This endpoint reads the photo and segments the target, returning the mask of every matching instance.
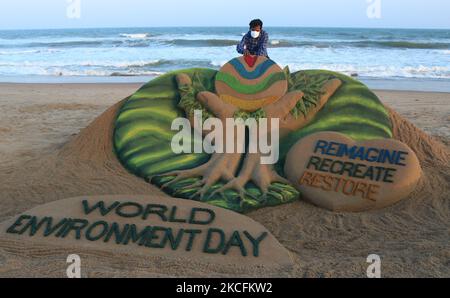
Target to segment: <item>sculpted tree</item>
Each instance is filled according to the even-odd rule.
[[[281,69],[276,63],[263,57],[259,57],[254,67],[249,67],[243,57],[235,59],[224,65],[215,78],[215,88],[217,93],[206,91],[200,92],[194,97],[208,113],[207,117],[212,116],[219,118],[223,123],[224,128],[226,119],[240,117],[247,118],[252,117],[268,119],[270,124],[273,117],[279,119],[281,136],[305,126],[324,105],[341,84],[339,79],[322,80],[316,91],[316,98],[309,99],[310,108],[306,109],[304,96],[306,92],[290,87],[295,90],[289,90],[288,74]],[[262,192],[262,200],[266,197],[272,183],[277,182],[291,184],[274,170],[273,165],[261,164],[261,153],[246,153],[242,168],[238,169],[244,154],[238,153],[215,153],[207,163],[194,169],[167,173],[163,176],[177,176],[172,180],[161,186],[165,188],[182,180],[194,177],[201,177],[202,179],[196,182],[195,187],[201,187],[198,191],[192,194],[191,199],[199,195],[202,200],[213,185],[220,181],[226,181],[225,185],[214,191],[211,195],[219,194],[225,197],[224,191],[231,189],[237,191],[242,200],[246,195],[253,196],[245,188],[246,183],[253,182]],[[176,78],[181,100],[180,106],[184,108],[187,115],[192,119],[193,107],[189,104],[195,91],[193,87],[191,78],[185,74],[178,74]],[[239,143],[236,132],[225,131],[225,144],[227,134],[232,133],[235,139],[235,144]],[[270,140],[271,127],[269,126],[266,131]]]
[[[249,67],[242,58],[236,58],[227,63],[218,72],[210,69],[190,69],[173,72],[152,80],[127,100],[119,111],[115,125],[114,143],[117,156],[129,171],[159,186],[173,197],[198,200],[240,212],[291,202],[299,198],[299,194],[290,181],[286,180],[282,171],[287,153],[296,142],[306,135],[321,131],[335,131],[343,133],[356,140],[366,140],[392,137],[392,130],[388,113],[376,96],[365,86],[352,78],[330,71],[303,71],[291,74],[287,68],[283,71],[275,62],[261,57],[253,67]],[[171,130],[172,121],[183,116],[193,122],[195,110],[201,110],[204,120],[212,117],[219,118],[223,122],[228,118],[257,119],[279,119],[280,131],[280,161],[274,165],[261,164],[261,152],[254,153],[175,154],[171,147],[171,141],[176,132]],[[231,132],[225,130],[224,141]],[[270,140],[271,127],[266,130]],[[203,130],[202,135],[209,133]]]

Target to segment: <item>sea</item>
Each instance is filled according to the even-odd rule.
[[[110,28],[31,30],[14,30],[0,31],[0,82],[37,83],[54,83],[145,82],[164,73],[175,70],[195,67],[219,69],[224,63],[237,56],[236,45],[247,31],[246,27],[173,27],[171,28]],[[450,30],[331,28],[266,27],[270,37],[269,50],[270,58],[283,67],[288,66],[293,71],[305,69],[324,69],[341,72],[354,77],[377,89],[432,91],[450,92]]]

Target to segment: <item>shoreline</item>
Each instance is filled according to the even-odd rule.
[[[106,84],[110,85],[117,84],[143,84],[158,77],[157,75],[137,76],[106,76],[102,77],[82,76],[40,76],[0,77],[0,85],[11,84],[38,84],[49,85],[53,84],[62,85],[60,84],[75,85],[88,84],[92,85],[101,84]],[[360,81],[373,90],[380,91],[400,91],[421,92],[450,93],[450,79],[422,78],[401,78],[397,77],[387,78],[362,77],[357,76],[352,78]]]
[[[137,86],[141,86],[148,81],[138,82],[85,82],[69,82],[71,83],[63,82],[59,83],[49,82],[40,83],[36,82],[0,82],[0,87],[17,86],[61,86],[59,87],[68,86],[80,86],[78,87],[87,86],[102,86],[107,87],[116,85],[124,87]],[[421,94],[449,94],[450,96],[450,91],[435,91],[415,90],[411,90],[380,88],[370,88],[374,93],[381,92],[397,92],[401,93],[410,92]],[[2,95],[0,92],[0,99]]]

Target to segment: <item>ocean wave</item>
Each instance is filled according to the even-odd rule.
[[[221,67],[229,61],[223,60],[219,61],[211,61],[210,65],[211,63],[211,67],[212,66],[216,68],[220,68]]]
[[[440,66],[427,66],[421,65],[413,67],[414,66],[409,66],[399,67],[387,65],[382,65],[370,66],[346,64],[310,64],[307,63],[303,64],[287,64],[292,71],[296,71],[304,69],[323,69],[342,73],[353,76],[357,76],[377,78],[390,78],[395,77],[400,78],[445,79],[450,79],[450,67]]]
[[[350,47],[363,48],[384,48],[407,49],[450,49],[450,43],[436,42],[416,42],[388,40],[370,40],[348,41],[340,41],[332,40],[334,41],[311,40],[302,41],[279,39],[270,40],[268,47],[271,48],[291,48],[295,47],[332,48]],[[238,44],[239,40],[219,39],[199,39],[195,40],[191,39],[174,39],[172,40],[161,40],[163,43],[174,46],[189,47],[223,47],[234,46]]]
[[[0,67],[63,67],[85,67],[108,68],[134,68],[154,66],[169,65],[176,65],[177,60],[163,60],[157,59],[155,60],[147,60],[125,61],[83,61],[75,62],[53,61],[37,61],[33,62],[29,61],[10,61],[0,62]]]
[[[128,61],[112,63],[113,62],[83,62],[76,65],[44,65],[37,63],[24,63],[19,67],[10,63],[0,63],[0,75],[34,75],[57,76],[149,76],[160,75],[172,70],[196,67],[220,68],[226,61],[210,61],[206,60],[202,61],[194,60],[156,60],[154,61]],[[426,66],[424,65],[397,67],[389,65],[373,65],[341,64],[328,64],[306,63],[301,64],[287,63],[292,72],[304,69],[323,69],[340,72],[348,75],[375,78],[412,78],[435,79],[450,79],[450,67],[444,66]]]
[[[5,49],[9,49],[46,48],[50,49],[65,48],[78,48],[82,47],[89,48],[106,48],[110,47],[114,48],[118,47],[143,48],[155,46],[188,47],[227,47],[236,46],[240,40],[215,38],[197,39],[190,39],[161,37],[153,39],[149,37],[149,33],[143,34],[120,34],[123,38],[87,39],[60,41],[36,41],[28,43],[6,43],[0,44],[0,48]],[[446,42],[426,42],[414,41],[392,40],[356,40],[351,41],[333,40],[301,40],[281,39],[275,38],[269,41],[268,48],[364,48],[407,49],[411,49],[424,50],[428,49],[443,50],[450,50],[450,43]]]
[[[137,71],[131,70],[117,71],[113,71],[106,69],[79,69],[77,70],[61,68],[49,68],[51,69],[43,68],[36,68],[33,73],[27,74],[28,75],[48,76],[57,77],[120,77],[143,76],[158,76],[163,74],[166,72],[152,71]],[[5,73],[1,70],[0,74],[6,75],[10,75],[12,74]]]
[[[236,46],[239,41],[235,40],[219,39],[199,39],[195,40],[191,39],[175,39],[171,40],[162,40],[161,42],[166,44],[169,45],[187,47],[221,47]]]
[[[20,50],[16,51],[0,51],[0,55],[15,55],[32,54],[39,53],[42,51],[40,50]]]
[[[148,38],[132,38],[128,39],[83,40],[65,41],[34,42],[22,44],[0,44],[0,48],[8,49],[9,48],[14,49],[19,47],[24,48],[74,48],[85,47],[89,48],[110,47],[132,47],[130,48],[148,47],[156,45],[162,45],[178,47],[225,47],[236,46],[239,42],[239,40],[220,39],[157,39],[153,40]],[[291,47],[314,46],[314,43],[303,43],[280,40],[277,40],[270,42],[269,47]]]
[[[323,65],[319,67],[306,67],[301,69],[317,69],[317,68],[340,72],[349,75],[357,75],[362,77],[383,78],[405,78],[450,79],[450,69],[443,67],[428,67],[424,66],[416,67],[404,67],[399,69],[387,66],[373,67],[361,67],[350,65]],[[138,68],[132,68],[121,71],[99,70],[85,70],[85,69],[73,71],[62,70],[53,70],[52,75],[75,76],[156,76],[166,73],[166,71],[147,70]]]
[[[56,76],[138,76],[159,75],[172,70],[183,68],[201,67],[208,68],[219,68],[212,64],[211,60],[199,60],[177,59],[171,60],[160,59],[156,60],[117,61],[82,61],[77,63],[60,61],[56,62],[44,61],[40,61],[0,62],[0,75],[33,75]]]
[[[95,40],[89,39],[91,40],[79,40],[61,41],[35,42],[19,44],[0,44],[0,48],[6,49],[27,48],[45,48],[49,49],[66,48],[81,48],[79,47],[89,48],[128,47],[147,47],[151,46],[151,40],[147,39],[127,39],[123,40],[119,39],[101,39]]]
[[[45,75],[54,76],[78,76],[83,77],[81,76],[102,77],[121,77],[142,76],[158,76],[164,74],[164,72],[148,71],[143,71],[137,72],[131,71],[117,72],[106,70],[68,70],[63,69],[59,70],[47,71]]]
[[[158,59],[160,60],[142,61],[136,61],[117,63],[112,63],[108,66],[123,68],[134,69],[174,69],[196,67],[216,67],[219,65],[214,65],[212,61],[206,59],[204,60],[175,59]]]
[[[429,43],[425,42],[421,42],[399,41],[362,41],[358,42],[351,42],[348,44],[360,47],[382,47],[386,48],[415,49],[450,49],[450,43],[429,42]]]
[[[126,73],[120,72],[114,72],[107,76],[114,77],[122,77],[141,76],[159,76],[164,74],[164,72],[151,71],[147,71],[145,72],[137,72],[139,73],[133,72],[124,72]]]
[[[291,48],[295,47],[332,48],[350,47],[363,48],[385,48],[408,49],[450,49],[450,43],[428,42],[391,41],[379,40],[381,41],[371,40],[349,41],[334,41],[310,40],[302,41],[279,39],[270,40],[268,47],[271,48]],[[172,46],[189,47],[223,47],[234,46],[238,44],[239,40],[221,39],[175,39],[161,40],[161,42]]]
[[[236,46],[241,40],[223,39],[167,39],[165,40],[163,39],[158,41],[167,45],[183,47],[223,47]],[[316,45],[312,42],[301,42],[284,40],[280,40],[270,40],[268,47],[272,48],[281,47],[291,47],[312,46]]]
[[[154,60],[148,60],[128,61],[124,61],[120,62],[114,61],[85,61],[77,63],[77,65],[87,67],[103,67],[126,68],[137,68],[142,67],[157,66],[164,65],[165,61],[161,59],[158,59]]]
[[[118,35],[121,37],[123,37],[133,39],[146,39],[151,37],[150,33],[136,33],[134,34],[122,33]]]
[[[25,44],[15,45],[17,44],[6,44],[0,45],[0,48],[16,48],[19,46],[22,48],[64,48],[87,47],[91,47],[93,48],[101,46],[115,46],[123,44],[123,41],[117,40],[81,40],[77,41],[65,41],[57,42],[59,41],[51,42],[33,42]]]
[[[23,49],[25,50],[14,50],[0,51],[0,55],[27,55],[32,54],[49,53],[51,54],[60,52],[60,50],[56,49],[47,49],[31,50],[27,50]]]
[[[424,42],[391,41],[377,41],[371,40],[349,41],[299,41],[279,40],[275,40],[268,46],[276,48],[291,47],[295,47],[332,48],[347,48],[351,47],[358,48],[382,48],[405,49],[450,49],[450,43],[446,43],[432,42],[428,43]]]
[[[221,66],[213,64],[213,61],[207,60],[208,59],[202,60],[176,59],[171,60],[167,59],[155,59],[153,60],[118,61],[105,60],[103,61],[80,61],[76,62],[54,61],[42,61],[44,60],[36,61],[0,61],[0,67],[26,67],[30,68],[35,67],[45,67],[49,68],[53,67],[68,68],[106,68],[121,69],[158,68],[163,67],[167,68],[192,67],[210,67]]]

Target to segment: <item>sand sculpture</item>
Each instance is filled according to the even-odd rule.
[[[197,200],[239,212],[245,212],[267,206],[273,206],[291,202],[306,194],[298,184],[297,170],[289,169],[290,175],[284,173],[285,164],[291,164],[295,169],[301,168],[308,150],[303,153],[301,147],[292,149],[299,140],[314,133],[330,131],[340,133],[354,141],[366,141],[392,138],[392,127],[388,112],[375,95],[363,84],[342,74],[318,70],[302,71],[290,74],[288,67],[283,70],[274,61],[261,57],[251,68],[242,57],[229,61],[218,71],[207,69],[191,69],[178,71],[164,75],[145,85],[123,104],[117,116],[114,139],[116,153],[123,165],[131,172],[158,186],[173,197]],[[171,148],[171,140],[176,132],[171,130],[171,124],[174,119],[184,116],[193,123],[195,110],[202,111],[203,121],[213,116],[223,121],[228,118],[255,119],[280,119],[280,160],[274,165],[260,164],[261,153],[217,153],[209,154],[203,153],[175,154]],[[343,211],[354,211],[362,208],[348,206],[339,208],[317,204],[328,209]],[[398,199],[383,200],[392,203]],[[291,149],[290,159],[285,159]],[[204,137],[208,131],[200,131]],[[387,204],[375,204],[378,208]]]
[[[415,153],[405,144],[396,140],[382,139],[356,142],[342,134],[333,132],[322,132],[305,137],[296,144],[288,154],[285,166],[285,173],[307,200],[318,206],[334,211],[362,211],[382,208],[393,204],[407,197],[416,187],[421,176],[421,167]]]
[[[86,196],[61,200],[39,206],[0,224],[0,238],[11,246],[21,247],[31,251],[38,246],[55,245],[65,248],[83,247],[88,249],[150,257],[166,256],[174,259],[187,258],[193,262],[204,262],[220,264],[280,266],[289,266],[293,264],[290,254],[275,238],[269,231],[260,224],[247,217],[225,209],[194,201],[171,199],[155,196]]]

